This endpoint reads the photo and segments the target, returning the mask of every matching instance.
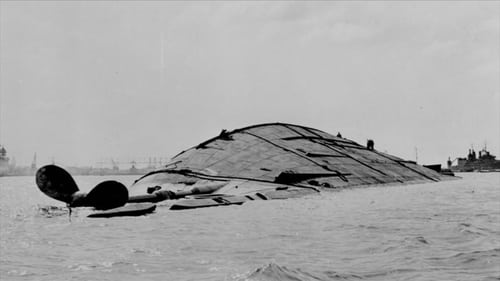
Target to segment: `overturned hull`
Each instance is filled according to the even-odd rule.
[[[136,181],[128,190],[135,202],[151,201],[152,196],[157,196],[158,201],[183,198],[174,202],[170,209],[184,209],[239,204],[252,200],[284,199],[333,189],[359,186],[440,181],[449,177],[409,161],[360,145],[352,140],[332,135],[316,129],[296,125],[280,123],[271,123],[251,126],[231,131],[222,131],[221,134],[175,156],[165,168],[147,174]]]

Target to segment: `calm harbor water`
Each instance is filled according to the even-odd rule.
[[[170,211],[167,206],[160,205],[154,214],[141,217],[102,219],[85,218],[90,210],[74,210],[71,217],[63,204],[47,197],[38,190],[32,177],[0,177],[0,280],[290,280],[500,280],[500,173],[459,174],[463,180],[403,186],[361,188],[328,192],[297,199],[247,202],[243,205],[184,211]],[[110,177],[87,177],[75,177],[79,185],[85,190]],[[113,178],[129,184],[137,177],[123,176]]]

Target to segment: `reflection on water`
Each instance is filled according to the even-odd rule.
[[[170,211],[166,205],[160,205],[154,214],[142,217],[103,219],[87,219],[88,209],[73,210],[71,217],[64,204],[47,197],[37,190],[32,177],[0,177],[0,280],[283,280],[500,280],[500,173],[485,174],[462,174],[463,180],[437,183],[402,186],[362,188],[330,192],[295,199],[271,201],[251,201],[243,205],[183,211]],[[83,190],[88,189],[106,178],[89,176],[76,178]],[[136,177],[122,176],[114,179],[130,184]]]

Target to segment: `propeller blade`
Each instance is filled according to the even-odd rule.
[[[70,174],[64,169],[54,165],[47,165],[39,169],[36,174],[36,183],[38,187],[42,192],[48,196],[57,200],[62,201],[69,204],[73,201],[73,195],[79,191],[78,187],[76,183]]]
[[[85,200],[85,204],[92,206],[96,209],[100,210],[104,210],[111,209],[123,206],[127,203],[129,197],[128,193],[128,189],[121,183],[116,181],[105,181],[100,183],[96,186],[86,195]]]

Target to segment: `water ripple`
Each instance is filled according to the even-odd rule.
[[[70,219],[67,207],[40,193],[32,178],[0,178],[0,279],[13,280],[247,280],[314,281],[347,280],[500,280],[500,223],[498,175],[470,174],[460,181],[402,186],[363,188],[338,191],[300,199],[253,202],[236,207],[209,208],[184,212],[173,212],[164,207],[160,212],[145,217],[93,220],[85,216],[91,211],[87,208],[74,209]],[[79,177],[80,186],[95,186],[103,177]],[[127,178],[117,179],[125,183]]]

